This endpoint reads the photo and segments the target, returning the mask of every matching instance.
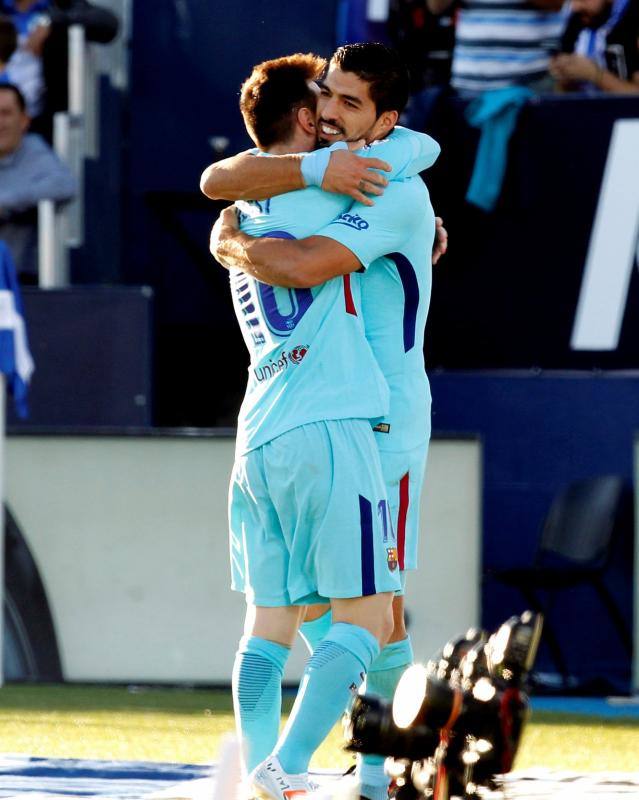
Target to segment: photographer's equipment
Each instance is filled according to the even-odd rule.
[[[477,798],[479,787],[494,787],[496,776],[511,771],[528,711],[527,680],[537,652],[542,624],[542,615],[527,611],[520,616],[512,617],[490,636],[473,629],[446,644],[442,651],[425,665],[416,664],[407,669],[398,684],[392,704],[379,698],[363,695],[355,698],[345,726],[348,749],[361,753],[372,753],[390,757],[387,766],[394,779],[397,799],[424,798],[447,800],[452,797]]]

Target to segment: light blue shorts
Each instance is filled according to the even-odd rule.
[[[420,519],[420,502],[428,451],[428,440],[412,450],[396,452],[381,451],[380,456],[392,523],[397,539],[398,560],[401,571],[417,569]]]
[[[280,606],[324,602],[331,598],[357,597],[398,590],[400,586],[396,544],[393,538],[378,450],[368,420],[346,419],[319,422],[297,427],[236,460],[229,490],[230,545],[232,588],[245,593],[248,602],[261,606]]]

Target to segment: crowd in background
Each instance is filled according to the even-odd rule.
[[[22,283],[37,283],[37,206],[39,201],[45,199],[61,202],[70,200],[76,192],[76,182],[69,169],[56,155],[51,146],[54,113],[68,109],[68,28],[73,25],[82,25],[88,42],[108,43],[116,36],[119,21],[110,11],[94,6],[86,0],[0,0],[0,239],[6,241],[13,256]]]
[[[413,89],[450,86],[456,91],[470,95],[493,89],[524,86],[538,92],[639,93],[639,0],[489,0],[391,0],[387,29],[388,38],[403,54],[413,72]]]
[[[413,107],[421,110],[411,121],[420,129],[428,124],[428,111],[442,94],[453,93],[469,100],[480,98],[491,114],[508,106],[519,109],[533,94],[552,92],[639,94],[639,0],[390,0],[387,20],[369,20],[366,0],[342,0],[341,27],[337,34],[341,42],[383,38],[398,49],[412,71]],[[85,0],[0,0],[0,239],[9,240],[23,282],[35,282],[37,273],[36,206],[40,198],[63,202],[72,198],[76,190],[72,175],[51,149],[53,114],[67,108],[68,27],[80,23],[89,42],[107,43],[117,35],[118,20],[112,13]]]

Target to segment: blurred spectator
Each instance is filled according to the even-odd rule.
[[[68,101],[68,81],[67,77],[68,51],[68,28],[76,23],[85,29],[86,41],[106,44],[116,37],[119,25],[117,17],[109,10],[97,7],[86,0],[0,0],[0,10],[9,15],[17,27],[19,39],[19,47],[12,59],[11,72],[16,83],[23,88],[31,118],[45,116],[35,124],[37,128],[50,136],[52,115],[59,110],[66,110]]]
[[[452,17],[447,12],[436,16],[428,8],[427,0],[391,0],[388,23],[388,30],[391,42],[398,51],[409,69],[411,77],[411,92],[415,93],[425,88],[436,86],[447,86],[450,80],[452,56],[454,41],[454,26]]]
[[[0,16],[0,84],[13,82],[7,67],[9,60],[17,48],[17,35],[15,27],[10,19],[4,16]]]
[[[549,91],[552,87],[549,71],[550,53],[556,50],[564,24],[564,17],[560,12],[565,0],[511,0],[505,3],[494,0],[460,0],[457,11],[451,83],[456,90],[470,94],[496,89],[519,86],[528,87],[534,91]],[[427,0],[429,9],[436,14],[441,14],[453,4],[456,0]]]
[[[37,202],[45,198],[60,201],[71,199],[76,191],[75,181],[68,168],[63,164],[40,136],[26,133],[29,123],[24,97],[16,86],[4,83],[0,88],[0,239],[5,240],[13,255],[20,279],[24,283],[35,283],[37,279]]]
[[[593,92],[626,93],[639,93],[639,0],[570,0],[571,15],[561,43],[561,53],[552,60],[551,72],[557,80],[560,89]]]
[[[35,118],[43,111],[44,89],[44,82],[41,56],[43,43],[48,33],[47,19],[42,15],[49,5],[48,0],[0,0],[0,10],[10,18],[16,28],[18,39],[18,46],[8,62],[8,70],[13,82],[19,87],[26,101],[29,116]]]

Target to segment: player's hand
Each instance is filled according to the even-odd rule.
[[[366,158],[358,156],[348,150],[336,150],[331,155],[321,188],[326,191],[350,196],[355,200],[370,207],[375,203],[365,194],[381,195],[388,181],[385,177],[375,170],[392,171],[391,166],[382,160],[375,158]],[[356,143],[361,147],[364,142]]]
[[[435,217],[435,221],[436,225],[432,256],[432,263],[434,266],[445,253],[446,253],[448,244],[448,233],[443,224],[443,221],[441,217]]]
[[[225,246],[228,242],[235,234],[239,230],[239,226],[235,206],[231,205],[223,210],[216,221],[211,231],[210,240],[209,244],[211,253],[222,266],[229,268],[232,264],[225,262]]]

